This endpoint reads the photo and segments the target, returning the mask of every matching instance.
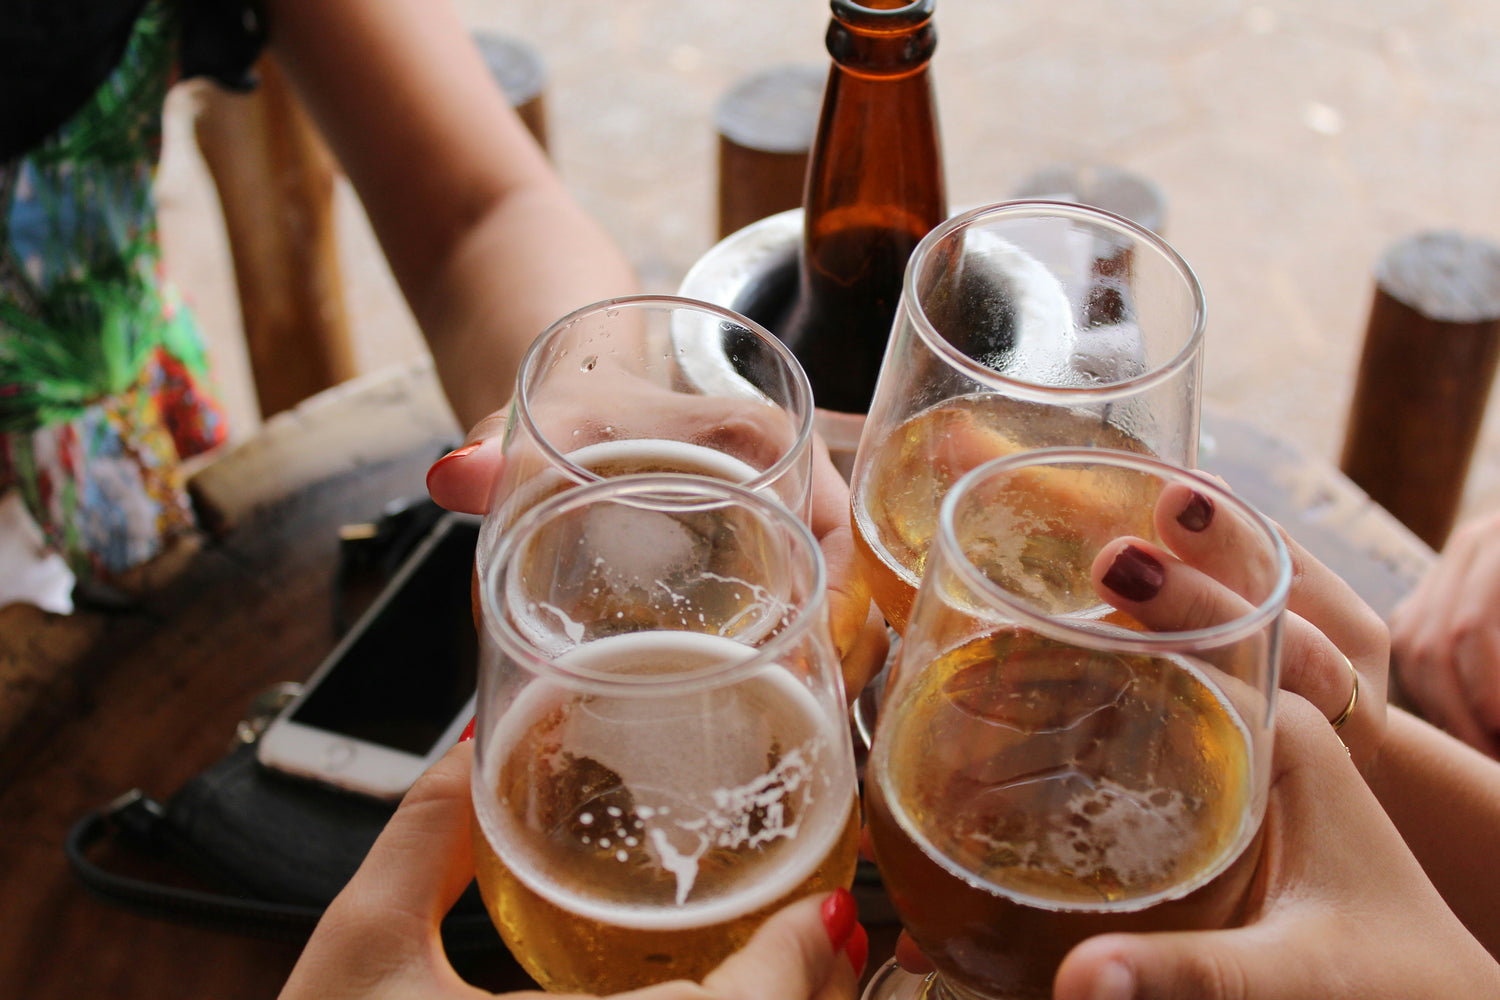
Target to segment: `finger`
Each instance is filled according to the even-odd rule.
[[[1276,582],[1279,566],[1274,548],[1261,523],[1248,521],[1243,513],[1228,505],[1216,504],[1208,492],[1193,489],[1185,484],[1173,482],[1163,488],[1154,513],[1155,526],[1163,544],[1184,561],[1219,581],[1240,596],[1257,603],[1270,593]]]
[[[472,742],[458,743],[413,784],[354,876],[336,901],[385,922],[397,916],[435,928],[474,877],[471,838],[473,815],[469,782],[472,765]]]
[[[822,550],[827,570],[830,625],[835,649],[845,662],[846,696],[853,698],[883,662],[885,657],[883,628],[872,623],[870,591],[859,566],[850,515],[848,486],[833,464],[822,439],[815,439],[809,526]]]
[[[934,967],[907,932],[903,929],[900,933],[894,951],[894,957],[904,971],[917,975],[925,975],[934,971]]]
[[[847,703],[852,704],[888,660],[890,649],[890,635],[883,616],[877,607],[871,606],[864,627],[850,649],[841,656],[841,663]]]
[[[1210,497],[1178,483],[1166,486],[1157,504],[1156,525],[1164,544],[1183,561],[1228,586],[1245,599],[1258,603],[1271,592],[1276,572],[1273,548],[1268,544],[1263,529],[1225,505],[1215,505]],[[1354,589],[1284,531],[1277,529],[1291,562],[1291,583],[1287,607],[1320,629],[1363,670],[1365,687],[1379,691],[1383,703],[1388,642],[1384,625]]]
[[[1500,731],[1500,627],[1492,626],[1468,632],[1456,643],[1454,653],[1455,671],[1472,711],[1475,723],[1482,731],[1484,743],[1493,748],[1495,735]],[[1493,755],[1492,751],[1476,743],[1474,745]]]
[[[448,510],[481,515],[487,513],[491,490],[503,465],[504,415],[496,415],[476,425],[469,442],[439,459],[427,472],[426,487],[434,502]],[[490,429],[482,435],[477,434],[486,426]]]
[[[1500,742],[1490,736],[1476,718],[1473,708],[1458,676],[1456,658],[1448,657],[1421,662],[1421,667],[1403,669],[1403,679],[1406,684],[1406,692],[1417,706],[1426,720],[1467,744],[1495,757],[1500,749]]]
[[[1324,969],[1306,961],[1294,947],[1297,942],[1263,933],[1249,940],[1233,931],[1162,933],[1146,936],[1109,935],[1091,938],[1072,950],[1065,958],[1054,981],[1054,1000],[1096,1000],[1100,998],[1168,1000],[1270,1000],[1281,997],[1339,996]]]
[[[1223,584],[1158,547],[1138,539],[1123,538],[1110,543],[1100,553],[1093,567],[1097,592],[1153,631],[1185,631],[1209,628],[1250,615],[1255,607]],[[1322,710],[1326,719],[1339,718],[1350,704],[1354,689],[1351,665],[1343,653],[1324,633],[1299,616],[1288,612],[1282,616],[1281,687],[1301,695]],[[1340,729],[1341,736],[1362,763],[1371,758],[1378,747],[1380,731],[1371,722],[1384,714],[1360,703],[1372,697],[1362,683],[1354,712]]]
[[[1487,730],[1500,729],[1500,625],[1496,612],[1500,598],[1500,545],[1476,543],[1476,550],[1450,600],[1445,606],[1455,670],[1479,723]],[[1500,526],[1491,527],[1487,522],[1483,527],[1492,531]]]
[[[1153,631],[1184,631],[1210,628],[1243,618],[1253,613],[1255,607],[1232,590],[1193,566],[1188,565],[1160,547],[1138,538],[1123,537],[1106,544],[1096,557],[1092,569],[1095,591]]]
[[[853,996],[853,970],[843,950],[854,937],[856,925],[851,917],[825,923],[824,904],[834,897],[827,894],[805,898],[782,909],[759,928],[750,941],[707,976],[702,983],[708,994],[718,1000],[763,1000],[767,997],[792,998],[813,997],[847,971],[847,996]],[[842,893],[846,908],[853,905],[846,892]]]
[[[472,745],[460,743],[416,782],[371,849],[358,871],[324,913],[280,996],[288,1000],[374,997],[382,986],[400,982],[394,993],[454,998],[484,995],[466,985],[442,956],[440,921],[473,877],[469,781]]]

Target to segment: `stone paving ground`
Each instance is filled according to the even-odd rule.
[[[1290,440],[1311,455],[1336,461],[1373,287],[1370,272],[1379,253],[1395,239],[1426,229],[1452,229],[1500,241],[1500,4],[1489,0],[937,0],[939,42],[934,68],[953,205],[1003,200],[1034,169],[1055,162],[1112,163],[1159,183],[1167,198],[1166,236],[1195,267],[1210,305],[1204,400]],[[823,64],[827,0],[613,0],[456,0],[470,25],[519,37],[539,49],[548,69],[547,101],[553,158],[577,196],[623,244],[652,290],[670,290],[714,239],[716,145],[712,121],[715,102],[741,76],[784,62]],[[255,425],[217,209],[187,134],[185,101],[174,104],[161,183],[168,262],[199,306],[221,359],[221,378],[243,431]],[[343,248],[362,365],[368,370],[421,353],[421,343],[347,192]],[[1465,501],[1465,513],[1500,507],[1500,406],[1491,406]]]

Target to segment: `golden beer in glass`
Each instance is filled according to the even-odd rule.
[[[1204,310],[1201,288],[1187,263],[1160,238],[1124,218],[1078,204],[1020,200],[981,208],[951,218],[928,234],[910,257],[890,343],[861,438],[851,482],[852,519],[859,551],[879,607],[895,630],[903,633],[945,492],[966,472],[987,460],[1042,447],[1095,447],[1149,454],[1186,467],[1197,461]]]
[[[508,531],[483,586],[485,636],[475,743],[476,868],[483,896],[502,937],[526,970],[548,990],[613,993],[671,979],[699,979],[745,942],[764,919],[791,900],[851,883],[856,862],[858,822],[853,759],[837,659],[827,629],[822,562],[810,532],[784,508],[742,488],[700,476],[624,476],[562,493],[535,506]]]
[[[1072,946],[1095,933],[1219,928],[1237,921],[1258,862],[1271,750],[1271,717],[1281,621],[1291,570],[1285,548],[1272,525],[1211,480],[1142,455],[1091,449],[1045,449],[985,463],[959,480],[945,499],[922,583],[881,711],[865,776],[868,823],[881,876],[907,930],[938,970],[926,979],[886,968],[873,980],[866,999],[1027,1000],[1050,997],[1055,970]],[[1093,584],[1101,551],[1123,536],[1162,545],[1154,526],[1164,504],[1181,501],[1191,490],[1212,500],[1217,517],[1240,519],[1247,543],[1242,598],[1201,628],[1152,630],[1105,602]]]

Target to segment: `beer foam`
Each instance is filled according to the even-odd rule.
[[[855,783],[847,734],[803,685],[784,669],[773,665],[725,691],[679,699],[672,696],[600,700],[535,681],[496,725],[483,781],[491,782],[505,758],[540,719],[563,712],[565,719],[547,741],[555,750],[593,761],[617,775],[631,807],[608,806],[578,812],[573,818],[583,832],[578,842],[613,854],[621,863],[645,857],[676,882],[674,905],[634,905],[587,894],[597,888],[585,880],[547,878],[548,850],[518,826],[509,808],[478,795],[475,805],[488,842],[510,871],[533,892],[580,916],[614,925],[654,930],[690,928],[727,921],[771,904],[807,880],[830,853],[850,818]],[[755,651],[727,638],[692,633],[644,632],[610,637],[585,644],[564,657],[577,670],[603,659],[669,657],[680,662],[742,660]],[[745,866],[729,884],[728,896],[693,901],[705,857],[715,852],[762,849],[784,840],[786,847]],[[705,757],[704,727],[726,736]],[[765,738],[755,739],[758,724]]]
[[[1126,888],[1169,882],[1183,857],[1191,855],[1200,838],[1194,828],[1193,817],[1181,793],[1172,789],[1131,789],[1109,780],[1075,782],[1083,787],[1071,796],[1055,820],[1029,840],[1003,840],[976,832],[969,837],[992,852],[1003,852],[1015,861],[1007,867],[1051,871],[1060,867],[1081,882],[1105,874]]]
[[[1066,763],[1032,771],[976,791],[967,800],[972,808],[988,795],[1039,782],[1062,782],[1066,791],[1054,799],[1056,807],[1028,812],[1027,828],[1007,838],[971,828],[960,834],[961,823],[951,814],[939,825],[931,815],[914,815],[895,791],[888,746],[876,741],[865,780],[878,782],[885,807],[898,828],[933,862],[957,878],[977,888],[1039,909],[1093,912],[1121,912],[1139,910],[1186,895],[1222,874],[1241,854],[1254,837],[1260,813],[1249,790],[1234,833],[1207,843],[1195,812],[1202,804],[1178,788],[1163,786],[1132,788]],[[1064,902],[991,877],[960,842],[959,837],[982,848],[984,854],[1005,859],[990,870],[1020,873],[1018,882],[1027,882],[1025,872],[1066,874],[1067,879],[1082,884],[1109,884],[1119,888],[1120,897],[1093,902],[1073,897]],[[1254,745],[1241,714],[1216,684],[1209,683],[1200,664],[1176,655],[1163,657],[1193,679],[1221,707],[1242,741],[1245,764],[1253,769]],[[1253,772],[1244,776],[1247,789],[1253,788]]]
[[[593,471],[599,466],[613,463],[649,464],[662,470],[704,475],[737,484],[749,483],[761,475],[761,471],[737,458],[719,450],[686,442],[664,439],[626,439],[596,443],[567,453],[563,456],[574,465]]]

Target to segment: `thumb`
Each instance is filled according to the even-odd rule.
[[[848,942],[864,937],[857,923],[843,929],[824,922],[823,905],[834,897],[821,893],[789,905],[767,920],[744,947],[732,955],[702,981],[707,993],[718,1000],[763,1000],[767,997],[830,1000],[854,997],[857,984],[853,963],[847,953],[855,949]],[[847,938],[835,943],[833,934]]]
[[[490,492],[504,461],[503,447],[507,422],[505,411],[497,411],[479,422],[470,432],[464,445],[439,459],[427,472],[426,485],[430,496],[438,505],[453,511],[481,515],[487,513]]]
[[[473,878],[471,831],[473,812],[469,782],[472,765],[472,743],[466,741],[455,746],[414,784],[329,912],[342,916],[346,911],[386,924],[394,920],[404,923],[408,934],[425,927],[436,933],[437,926]]]
[[[1110,934],[1089,939],[1070,951],[1058,972],[1054,986],[1054,1000],[1270,1000],[1288,997],[1337,996],[1336,983],[1326,983],[1327,990],[1316,987],[1324,971],[1301,962],[1303,952],[1270,927],[1264,925],[1252,931],[1175,932],[1144,935]],[[1309,933],[1304,925],[1298,934]]]
[[[456,998],[481,995],[465,985],[444,959],[439,937],[441,920],[472,879],[470,771],[472,763],[472,743],[461,743],[424,774],[413,786],[376,841],[358,871],[324,913],[281,994],[281,1000],[333,1000],[411,994],[417,985],[424,996]]]

